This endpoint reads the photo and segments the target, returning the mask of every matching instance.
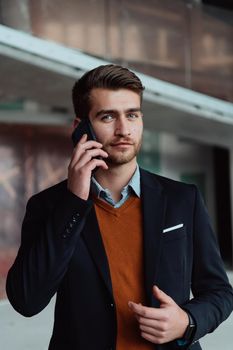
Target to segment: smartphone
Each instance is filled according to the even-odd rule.
[[[87,134],[87,139],[96,141],[96,137],[94,131],[90,122],[89,118],[85,118],[81,120],[81,121],[75,129],[73,133],[72,134],[72,139],[74,147],[76,146],[76,145],[80,140],[83,135],[83,134]]]

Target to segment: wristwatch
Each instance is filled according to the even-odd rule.
[[[191,340],[196,328],[196,324],[194,320],[190,314],[190,313],[185,310],[187,314],[189,319],[189,323],[184,334],[182,338],[182,340],[186,340],[184,341],[189,342]]]

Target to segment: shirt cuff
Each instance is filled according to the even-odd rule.
[[[186,340],[181,339],[177,340],[178,347],[179,346],[184,346],[188,344],[188,341]]]

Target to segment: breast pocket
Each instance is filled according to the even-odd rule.
[[[166,232],[163,232],[162,234],[162,238],[165,243],[173,240],[184,239],[186,236],[186,228],[184,225],[183,227]]]

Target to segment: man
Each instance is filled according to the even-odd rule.
[[[7,293],[10,301],[16,310],[27,317],[41,312],[56,292],[55,321],[49,349],[54,350],[105,350],[187,349],[192,345],[193,350],[201,349],[197,340],[214,329],[228,317],[233,307],[233,292],[226,276],[208,216],[197,188],[152,174],[138,167],[136,157],[141,145],[143,126],[143,118],[141,107],[143,87],[138,77],[126,68],[114,65],[99,66],[85,75],[74,85],[73,100],[76,117],[75,126],[84,118],[89,118],[98,141],[88,140],[85,133],[74,149],[68,169],[68,180],[54,186],[34,196],[29,200],[22,228],[22,239],[20,249],[7,278]],[[190,300],[190,288],[193,296]]]

